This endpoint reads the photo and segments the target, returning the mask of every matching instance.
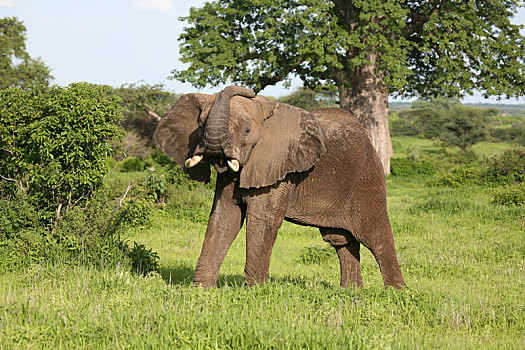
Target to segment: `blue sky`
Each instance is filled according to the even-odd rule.
[[[171,90],[178,93],[194,92],[198,90],[189,84],[168,80],[167,77],[174,68],[184,68],[178,59],[178,38],[185,24],[177,18],[187,15],[190,7],[201,7],[206,0],[0,0],[0,17],[15,16],[22,20],[27,28],[27,49],[31,56],[40,57],[50,67],[55,78],[54,83],[64,85],[78,81],[85,81],[119,86],[124,83],[135,83],[142,80],[150,84],[162,82]],[[262,93],[267,95],[280,96],[291,92],[280,86],[266,88]],[[521,10],[512,22],[525,25],[525,8]],[[486,102],[479,96],[465,98],[465,102]],[[503,101],[507,103],[525,103],[525,97],[518,100]],[[218,88],[199,90],[205,92],[216,92]],[[300,85],[300,80],[294,80],[293,88]]]

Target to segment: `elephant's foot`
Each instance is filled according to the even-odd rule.
[[[259,273],[248,271],[245,268],[244,274],[245,282],[245,286],[250,287],[251,287],[267,283],[268,279],[268,274]]]
[[[218,275],[216,274],[205,273],[201,269],[199,265],[198,265],[196,270],[195,271],[193,281],[194,287],[198,287],[207,288],[216,287],[217,283]]]
[[[207,282],[195,281],[194,279],[193,284],[193,286],[196,288],[212,288],[216,287],[216,282]]]

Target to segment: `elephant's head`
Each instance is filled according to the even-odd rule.
[[[219,173],[225,171],[240,172],[240,187],[246,188],[272,185],[285,177],[287,173],[308,170],[316,163],[325,149],[323,131],[316,117],[302,109],[275,102],[263,97],[255,97],[253,90],[230,85],[216,96],[195,93],[183,95],[161,120],[153,138],[161,150],[173,158],[194,179],[200,181],[209,181],[211,163]]]

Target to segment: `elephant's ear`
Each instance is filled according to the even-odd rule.
[[[240,173],[240,187],[244,188],[269,186],[284,178],[287,173],[305,171],[311,168],[325,151],[324,138],[324,133],[318,119],[313,115],[299,108],[290,106],[285,104],[277,103],[271,116],[263,122],[259,141],[255,145],[248,160]]]
[[[184,167],[184,163],[187,158],[192,157],[195,149],[201,140],[201,132],[198,125],[203,122],[204,115],[213,101],[215,96],[195,93],[182,95],[179,99],[162,118],[153,136],[154,141],[162,151],[174,159],[192,179],[204,182],[209,182],[210,178],[210,164],[204,161],[189,169]]]

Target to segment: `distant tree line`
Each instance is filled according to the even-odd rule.
[[[525,145],[525,117],[507,116],[501,113],[500,109],[492,107],[476,107],[463,105],[456,99],[438,97],[433,99],[421,100],[412,103],[411,108],[391,113],[390,120],[390,130],[392,136],[418,136],[424,138],[439,139],[449,145],[459,147],[463,153],[468,150],[471,146],[480,141],[501,141]]]

